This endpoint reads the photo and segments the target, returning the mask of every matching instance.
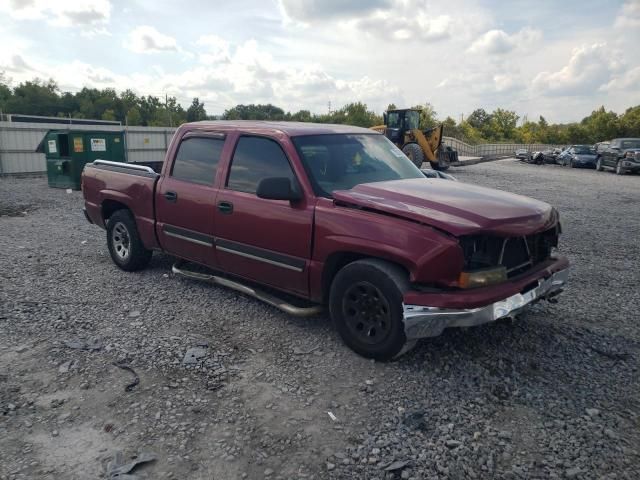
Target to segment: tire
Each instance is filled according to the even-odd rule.
[[[402,149],[403,153],[420,169],[425,160],[424,153],[418,144],[414,143],[407,143]]]
[[[437,163],[432,165],[432,168],[439,171],[445,171],[449,169],[450,165],[453,161],[452,157],[454,156],[454,152],[451,150],[443,149],[439,149],[436,156],[437,160]]]
[[[140,238],[134,217],[130,211],[125,209],[120,209],[112,214],[107,223],[107,243],[110,254],[113,261],[120,269],[127,271],[136,271],[144,269],[150,262],[152,255],[152,251],[145,248]]]
[[[597,157],[596,164],[596,170],[600,172],[603,171],[602,158],[603,157]]]
[[[622,164],[621,160],[618,160],[616,164],[615,171],[616,174],[619,175],[624,175],[625,173],[624,169],[622,168]]]
[[[576,168],[576,167],[575,163],[571,160],[569,164],[570,168]]]
[[[363,259],[348,264],[337,273],[331,285],[329,301],[330,314],[342,339],[346,345],[361,356],[382,361],[387,361],[409,350],[404,330],[403,311],[403,294],[409,287],[407,275],[401,268],[386,261],[375,259]]]

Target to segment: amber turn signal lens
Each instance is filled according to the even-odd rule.
[[[482,287],[503,282],[507,280],[507,272],[505,267],[496,267],[498,268],[483,269],[470,272],[461,272],[458,282],[459,287],[464,289]]]

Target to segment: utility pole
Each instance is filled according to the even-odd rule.
[[[171,113],[168,107],[168,96],[165,92],[165,108],[167,111],[170,127],[172,127],[172,122]]]
[[[332,113],[331,105],[331,101],[329,99],[328,104],[328,112],[330,116]]]

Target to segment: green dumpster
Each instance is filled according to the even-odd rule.
[[[124,131],[54,130],[49,130],[35,151],[45,154],[46,159],[48,183],[50,187],[80,190],[80,177],[85,164],[90,163],[97,159],[108,160],[118,162],[126,162]]]

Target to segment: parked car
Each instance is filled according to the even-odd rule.
[[[631,172],[640,172],[640,138],[618,138],[610,141],[608,147],[598,155],[596,163],[596,170],[601,171],[607,168],[611,168],[616,174],[621,175]]]
[[[591,145],[573,145],[567,150],[566,154],[561,157],[561,165],[565,166],[569,166],[573,168],[583,167],[584,168],[596,168],[596,160],[597,156],[595,151]]]
[[[542,162],[546,164],[555,164],[556,162],[556,158],[557,154],[555,153],[554,149],[546,149],[541,152],[542,156]]]
[[[610,142],[606,141],[608,142],[599,142],[595,144],[593,148],[595,149],[596,155],[601,155],[609,146]]]
[[[562,153],[563,149],[559,148],[553,148],[551,151],[551,155],[553,159],[553,162],[551,163],[557,163],[558,156]]]
[[[421,169],[421,171],[425,177],[430,178],[437,178],[455,181],[457,181],[457,180],[453,175],[445,173],[445,172],[437,170],[431,169]]]
[[[528,150],[523,148],[519,149],[518,148],[515,152],[515,158],[520,159],[525,159],[529,158],[530,155]]]
[[[153,250],[162,251],[180,259],[172,269],[176,274],[236,289],[293,315],[317,315],[325,305],[346,345],[365,357],[388,361],[410,349],[419,338],[437,336],[447,327],[474,326],[514,315],[532,303],[559,295],[568,277],[568,260],[556,253],[561,229],[557,210],[545,203],[522,196],[459,182],[428,178],[385,136],[360,127],[287,122],[221,121],[184,124],[175,132],[160,173],[143,166],[97,160],[86,166],[81,177],[87,220],[105,229],[107,244],[113,262],[124,271],[142,270],[149,264]],[[209,268],[205,274],[195,264]]]

